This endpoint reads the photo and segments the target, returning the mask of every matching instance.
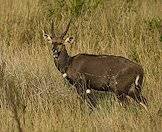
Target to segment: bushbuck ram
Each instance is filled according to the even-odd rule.
[[[145,98],[143,97],[141,93],[143,78],[144,75],[143,68],[139,65],[125,58],[120,56],[108,55],[104,55],[82,54],[78,54],[74,56],[70,56],[67,51],[65,45],[74,41],[73,37],[70,37],[66,39],[64,39],[65,35],[66,35],[70,25],[70,21],[64,31],[59,37],[55,35],[54,28],[54,22],[52,22],[51,27],[51,35],[46,34],[43,30],[43,35],[46,40],[52,44],[52,47],[54,59],[55,64],[58,70],[62,73],[63,77],[67,79],[70,83],[71,84],[75,86],[77,92],[83,99],[87,99],[94,107],[96,106],[96,102],[92,96],[91,91],[93,89],[99,91],[109,91],[115,93],[115,94],[119,100],[119,101],[123,102],[127,97],[134,99],[135,101],[141,105],[146,109],[147,102]]]

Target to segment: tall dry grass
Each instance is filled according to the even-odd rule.
[[[162,5],[161,0],[95,0],[34,0],[0,0],[0,94],[0,132],[13,131],[62,131],[82,131],[100,131],[106,132],[109,131],[135,131],[160,132],[162,127],[162,48],[162,44],[160,41],[160,34],[158,31],[162,18]],[[50,23],[51,19],[55,19],[56,32],[59,34],[62,30],[62,26],[65,25],[71,16],[76,19],[70,27],[69,35],[73,35],[76,40],[75,44],[67,46],[68,51],[70,55],[74,55],[78,53],[109,54],[120,55],[130,59],[142,65],[145,72],[145,76],[143,90],[143,94],[148,98],[149,106],[149,113],[134,104],[127,109],[120,106],[114,97],[111,102],[109,98],[111,95],[107,93],[98,95],[98,108],[89,115],[89,110],[85,104],[83,111],[81,109],[78,97],[73,87],[68,85],[66,81],[62,79],[61,75],[55,67],[51,51],[51,46],[44,42],[42,35],[41,29],[45,29],[46,31],[50,31]]]

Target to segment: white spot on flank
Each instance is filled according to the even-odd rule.
[[[63,75],[63,78],[66,78],[67,76],[67,74],[65,72]]]
[[[136,85],[138,85],[139,75],[136,77],[135,84]]]
[[[86,91],[87,94],[91,93],[91,91],[92,90],[88,89]]]

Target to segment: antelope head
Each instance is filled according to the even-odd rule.
[[[53,49],[52,47],[54,58],[58,58],[59,54],[60,56],[61,51],[65,50],[63,49],[67,50],[65,48],[65,44],[70,44],[74,42],[74,38],[73,37],[69,37],[65,39],[64,37],[65,37],[67,33],[70,26],[71,21],[71,19],[61,35],[60,36],[56,36],[54,29],[54,23],[52,20],[51,27],[51,33],[50,35],[45,33],[43,30],[43,35],[44,39],[50,43],[51,44],[52,44]]]

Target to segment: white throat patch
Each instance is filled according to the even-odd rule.
[[[62,78],[66,78],[67,76],[67,74],[65,72],[62,76],[64,77]]]

